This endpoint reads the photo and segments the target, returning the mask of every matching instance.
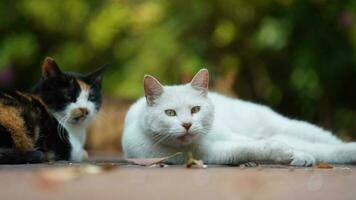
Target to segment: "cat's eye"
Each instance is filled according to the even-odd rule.
[[[191,114],[194,114],[199,112],[200,110],[200,106],[194,106],[191,110]]]
[[[168,116],[176,116],[177,115],[175,110],[169,109],[167,110],[165,110],[165,114]]]
[[[88,99],[90,101],[95,101],[96,97],[94,93],[90,93]]]
[[[69,95],[65,95],[63,96],[66,101],[70,101],[71,100],[71,96]]]

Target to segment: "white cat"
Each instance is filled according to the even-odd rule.
[[[161,157],[180,152],[192,151],[195,156],[207,163],[214,164],[238,164],[251,161],[293,165],[294,166],[311,166],[317,162],[334,163],[356,163],[356,143],[344,143],[329,132],[306,122],[290,119],[280,115],[265,106],[227,97],[213,92],[208,92],[209,75],[207,69],[201,69],[189,84],[174,86],[162,86],[154,77],[146,75],[144,79],[145,96],[132,105],[126,116],[122,144],[125,156],[129,158],[144,158]],[[183,156],[171,160],[176,164],[182,164],[187,157]]]

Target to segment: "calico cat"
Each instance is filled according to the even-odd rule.
[[[146,75],[144,79],[144,86],[145,96],[132,105],[127,114],[125,121],[122,144],[125,156],[129,158],[144,158],[161,157],[180,152],[192,151],[195,156],[209,164],[238,164],[248,162],[265,162],[279,164],[287,164],[295,166],[311,166],[317,162],[334,163],[356,163],[356,143],[344,143],[329,132],[306,122],[286,118],[265,106],[223,96],[217,93],[208,91],[209,75],[207,69],[202,69],[196,74],[191,83],[177,86],[163,86],[154,77]],[[182,164],[187,157],[183,156],[170,160],[176,164]]]
[[[83,148],[86,138],[86,128],[95,117],[101,106],[101,86],[102,78],[105,67],[100,68],[94,72],[86,75],[70,72],[62,72],[54,60],[48,57],[44,61],[42,67],[42,78],[34,87],[32,93],[24,93],[16,91],[8,92],[0,92],[0,164],[7,164],[34,163],[57,160],[68,160],[76,162],[82,161],[87,155]]]

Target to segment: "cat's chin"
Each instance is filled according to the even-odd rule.
[[[186,137],[178,136],[179,137],[175,137],[169,140],[165,141],[161,143],[160,144],[164,146],[176,147],[177,148],[182,147],[186,147],[191,145],[195,142],[197,138],[195,136],[187,138]]]
[[[175,138],[174,143],[174,145],[181,146],[186,146],[190,145],[195,141],[196,137],[196,135],[194,134],[186,134],[179,136]]]
[[[190,134],[184,134],[184,135],[177,137],[177,141],[178,140],[184,143],[186,142],[190,142],[194,137],[194,135]]]
[[[193,142],[193,140],[188,140],[184,141],[178,141],[177,147],[178,146],[188,146],[192,144]]]
[[[75,118],[76,119],[72,119],[67,122],[69,124],[72,126],[87,126],[92,120],[89,118],[83,118],[79,119]]]
[[[73,126],[79,126],[86,123],[84,122],[86,121],[70,121],[67,123]]]

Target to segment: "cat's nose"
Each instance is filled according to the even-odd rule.
[[[189,129],[192,125],[192,123],[183,123],[182,125],[186,130],[190,130]]]
[[[90,111],[86,108],[77,108],[81,111],[82,115],[86,116],[89,115]]]

